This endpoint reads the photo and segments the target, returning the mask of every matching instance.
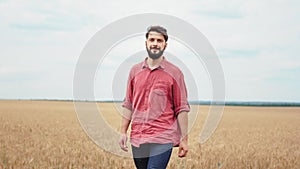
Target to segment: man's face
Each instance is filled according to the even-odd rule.
[[[167,43],[166,43],[163,35],[157,32],[152,31],[151,33],[150,31],[148,37],[146,41],[146,46],[149,57],[153,59],[158,59],[163,53],[167,45]]]

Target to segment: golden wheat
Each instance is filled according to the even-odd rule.
[[[209,110],[209,106],[200,106],[200,111],[193,125],[189,134],[189,153],[186,158],[180,159],[177,156],[177,148],[174,149],[168,168],[169,169],[196,168],[194,169],[215,169],[219,168],[234,169],[253,169],[260,168],[264,169],[268,168],[273,169],[296,169],[300,168],[300,107],[242,107],[236,106],[234,107],[226,106],[224,112],[222,119],[216,131],[208,141],[201,145],[199,143],[199,137],[202,126]],[[99,147],[85,134],[78,121],[72,102],[56,101],[0,101],[0,168],[71,168],[96,168],[111,169],[134,168],[133,159],[117,156],[103,150]],[[109,125],[117,131],[119,129],[120,115],[118,114],[117,107],[112,103],[97,103],[101,110],[101,114],[105,119]]]

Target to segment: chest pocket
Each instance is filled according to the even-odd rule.
[[[152,91],[157,94],[159,95],[163,95],[165,96],[169,93],[171,86],[170,88],[171,84],[172,83],[165,81],[160,81],[156,82],[153,86],[153,90]]]

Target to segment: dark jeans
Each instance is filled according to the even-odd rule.
[[[140,147],[136,147],[132,146],[132,149],[135,166],[139,169],[166,169],[167,166],[172,152],[173,145],[172,143],[166,144],[147,143],[149,144],[141,144]]]

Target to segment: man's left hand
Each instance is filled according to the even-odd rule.
[[[186,157],[186,156],[188,152],[188,144],[187,140],[182,140],[180,143],[179,147],[178,156],[178,157],[183,158],[181,157]]]

